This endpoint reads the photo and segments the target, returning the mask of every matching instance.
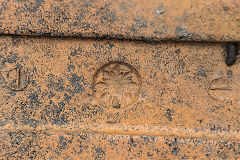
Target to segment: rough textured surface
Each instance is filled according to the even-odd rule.
[[[2,159],[47,159],[51,160],[56,159],[73,160],[77,159],[114,160],[132,159],[151,160],[161,159],[162,160],[183,159],[183,160],[187,159],[191,160],[196,159],[239,159],[240,155],[240,142],[232,141],[216,140],[218,141],[190,138],[192,139],[163,137],[157,137],[117,135],[80,134],[76,133],[65,133],[43,132],[29,132],[21,131],[19,132],[15,132],[1,133],[0,146],[1,150],[0,155]]]
[[[35,37],[1,36],[0,41],[0,128],[0,148],[1,158],[54,159],[78,159],[89,157],[89,159],[117,159],[117,157],[127,157],[134,159],[184,159],[212,158],[221,159],[239,159],[240,124],[239,119],[239,91],[240,70],[239,61],[231,67],[226,66],[224,60],[225,43],[175,43],[171,42],[149,43],[130,41],[77,39],[71,38],[45,38]]]
[[[181,41],[185,40],[189,41],[240,41],[240,0],[213,0],[209,1],[203,0],[150,0],[115,0],[111,1],[107,0],[37,0],[2,0],[0,4],[0,33],[5,34],[36,35],[61,36],[102,37],[131,39],[154,40],[176,40]]]
[[[226,48],[223,42],[234,41],[240,41],[240,0],[190,0],[111,0],[1,0],[0,5],[0,34],[6,34],[0,37],[0,159],[67,159],[71,160],[80,159],[114,159],[240,159],[240,113],[239,109],[240,101],[240,70],[239,59],[232,67],[227,67],[224,60]],[[172,41],[206,41],[215,43],[174,42]],[[27,36],[25,35],[44,36],[46,38]],[[158,42],[163,40],[171,40],[167,42]],[[83,37],[78,39],[72,37]],[[122,39],[123,41],[113,39]]]

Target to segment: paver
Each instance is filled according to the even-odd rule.
[[[0,24],[0,33],[5,34],[56,36],[69,36],[101,38],[131,39],[152,40],[202,41],[240,41],[240,1],[236,0],[213,0],[209,1],[203,0],[169,0],[167,1],[161,0],[93,0],[89,1],[85,0],[80,1],[78,0],[47,0],[49,1],[39,0],[20,1],[14,0],[2,0],[0,6]]]
[[[226,59],[229,50],[240,51],[226,44],[239,44],[240,40],[239,35],[239,11],[240,5],[238,1],[167,1],[100,1],[10,1],[2,1],[0,7],[0,135],[0,159],[178,159],[240,159],[239,107],[240,77],[240,71],[239,58],[230,53]],[[227,62],[230,58],[231,64]]]

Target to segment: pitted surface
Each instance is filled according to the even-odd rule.
[[[1,151],[0,156],[4,159],[57,159],[61,160],[72,159],[99,159],[97,160],[106,159],[112,159],[116,160],[129,159],[162,159],[166,160],[177,159],[235,159],[239,159],[240,153],[239,146],[240,148],[240,143],[236,141],[213,140],[197,139],[193,138],[189,139],[183,138],[159,137],[151,136],[152,137],[144,136],[112,135],[100,134],[71,133],[37,132],[28,132],[23,131],[19,132],[15,132],[1,133],[0,145]]]
[[[239,60],[232,67],[227,67],[224,61],[224,43],[191,43],[175,42],[147,43],[136,41],[91,40],[72,38],[51,38],[8,36],[0,36],[0,128],[1,132],[0,137],[1,159],[16,159],[20,157],[25,157],[31,159],[83,159],[89,157],[97,159],[123,159],[127,157],[134,159],[155,159],[159,157],[163,159],[191,159],[206,158],[239,159],[239,143],[240,139],[239,128],[239,83],[240,71]],[[96,84],[105,82],[107,87],[101,91],[107,91],[112,97],[112,101],[100,101],[103,92],[96,91]],[[24,84],[23,74],[28,75],[28,85],[20,90],[10,88],[11,84]],[[123,101],[130,97],[131,93],[137,96],[127,101]],[[122,108],[108,108],[120,104]],[[22,73],[19,68],[26,71]],[[83,138],[87,135],[91,138]],[[131,89],[129,94],[127,88]]]
[[[0,4],[0,33],[5,34],[32,35],[55,36],[89,37],[125,39],[158,40],[197,41],[240,41],[240,0],[213,0],[209,1],[203,0],[170,0],[166,1],[162,0],[98,0],[57,0],[30,0],[26,1],[10,0],[2,0]]]

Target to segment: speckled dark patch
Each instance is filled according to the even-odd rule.
[[[35,35],[52,36],[61,36],[105,38],[131,39],[146,40],[166,40],[207,41],[239,41],[239,3],[235,2],[215,1],[199,1],[196,3],[192,1],[187,3],[175,1],[171,2],[159,1],[137,1],[133,0],[127,1],[123,0],[117,1],[83,1],[73,0],[69,1],[57,0],[59,1],[52,0],[48,1],[44,0],[33,0],[29,1],[21,0],[5,0],[1,2],[0,15],[0,23],[2,24],[0,28],[0,33],[5,34]]]
[[[2,36],[0,46],[1,53],[0,58],[0,130],[3,138],[0,138],[0,147],[3,151],[2,157],[7,158],[45,159],[49,157],[53,159],[75,159],[79,156],[84,158],[87,154],[97,159],[116,159],[114,155],[121,153],[123,158],[127,157],[134,159],[155,159],[159,157],[163,159],[197,159],[200,153],[203,158],[234,158],[239,156],[238,145],[238,138],[239,120],[238,99],[229,104],[213,99],[208,93],[209,86],[213,80],[224,77],[236,82],[238,78],[239,65],[234,65],[231,70],[225,66],[222,55],[223,48],[221,43],[175,43],[171,42],[153,43],[147,43],[136,41],[121,41],[80,39],[74,38],[51,38]],[[104,103],[100,103],[93,91],[93,76],[105,63],[116,62],[132,65],[138,72],[142,81],[142,91],[136,101],[126,109],[114,111],[109,110]],[[17,66],[27,68],[30,79],[27,87],[21,91],[15,91],[8,88],[5,78],[6,73]],[[235,142],[232,150],[220,145],[224,140],[231,146]],[[10,146],[16,137],[20,138],[16,145]],[[121,88],[110,88],[117,92],[121,92]],[[231,94],[236,97],[239,89]],[[84,133],[100,133],[80,135]],[[174,139],[170,137],[183,137]]]

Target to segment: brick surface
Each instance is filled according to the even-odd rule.
[[[240,1],[234,0],[214,0],[210,1],[200,0],[157,0],[93,0],[89,1],[85,0],[31,0],[27,1],[9,0],[1,0],[0,6],[0,159],[67,159],[71,160],[100,159],[112,160],[125,159],[240,159],[240,129],[239,109],[240,73],[239,58],[231,68],[225,64],[226,48],[226,42],[240,41]]]
[[[1,150],[0,155],[2,159],[62,159],[66,160],[75,159],[112,159],[116,160],[129,159],[162,159],[166,160],[175,159],[239,159],[240,153],[240,143],[236,141],[213,140],[209,140],[190,138],[192,139],[182,138],[158,137],[118,135],[94,134],[70,133],[40,132],[31,132],[21,131],[19,132],[15,132],[1,133],[0,146]]]
[[[239,61],[231,67],[227,67],[224,61],[225,43],[162,42],[158,43],[147,43],[136,41],[100,40],[69,38],[46,38],[21,36],[0,36],[0,49],[1,53],[0,62],[0,101],[1,159],[125,159],[239,159],[239,143],[240,139],[239,128],[239,83],[240,76]]]
[[[37,0],[22,1],[12,0],[2,0],[0,4],[0,33],[5,34],[36,35],[61,36],[99,37],[131,39],[153,40],[204,41],[240,41],[240,1],[236,0],[213,0],[209,1],[203,0],[170,0],[166,1],[162,0],[115,0],[111,1],[107,0],[94,0],[90,1],[84,0],[81,1],[77,0],[47,0],[49,1]]]

